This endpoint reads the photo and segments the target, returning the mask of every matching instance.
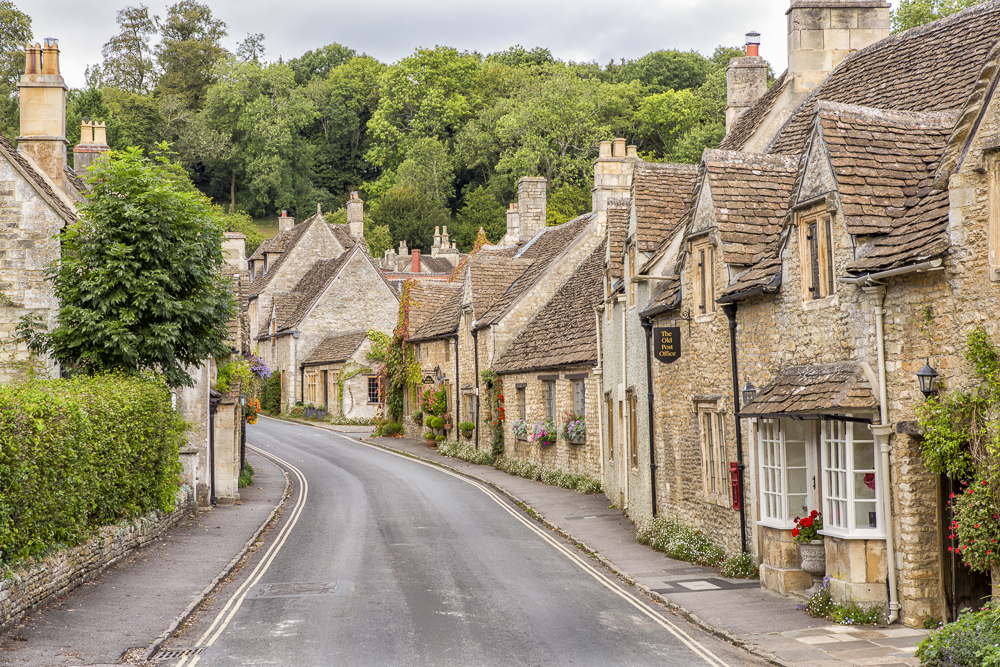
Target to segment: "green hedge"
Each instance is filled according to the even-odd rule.
[[[150,379],[105,376],[19,382],[0,388],[0,561],[9,563],[81,542],[93,529],[155,510],[172,511],[180,479],[179,447],[185,444],[186,423],[171,406],[170,392],[163,383]]]

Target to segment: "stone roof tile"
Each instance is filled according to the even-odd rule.
[[[698,165],[678,164],[641,163],[635,167],[632,190],[637,220],[636,241],[638,250],[644,252],[654,252],[664,240],[673,235],[686,210],[690,207],[698,174]]]
[[[858,411],[878,411],[878,403],[869,380],[860,364],[855,362],[841,362],[830,364],[794,366],[782,369],[777,377],[760,389],[752,401],[740,410],[742,416],[782,414],[835,414]]]
[[[325,338],[301,365],[308,366],[337,363],[345,361],[354,354],[365,340],[367,336],[366,330],[360,329],[346,332],[338,333]]]
[[[68,205],[50,185],[44,176],[38,172],[31,162],[22,154],[18,152],[13,143],[4,135],[0,133],[0,152],[25,175],[25,176],[42,196],[68,224],[74,224],[78,219],[75,210]]]

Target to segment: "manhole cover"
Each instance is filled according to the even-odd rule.
[[[278,583],[259,585],[254,592],[247,596],[250,599],[290,597],[333,594],[336,590],[338,585],[334,582],[320,582],[316,583],[306,582],[292,582],[288,583]]]
[[[160,650],[151,658],[154,660],[165,660],[182,658],[182,657],[200,654],[204,649],[204,647],[197,647],[195,648]]]

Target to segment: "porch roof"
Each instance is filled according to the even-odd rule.
[[[741,408],[740,417],[750,417],[781,415],[815,415],[873,411],[878,411],[878,403],[868,376],[861,363],[855,362],[840,362],[831,364],[793,366],[782,369],[774,379],[758,390],[754,400]]]

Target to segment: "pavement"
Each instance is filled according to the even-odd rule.
[[[142,663],[221,581],[252,546],[285,496],[285,473],[264,458],[248,453],[248,459],[255,470],[254,485],[240,490],[241,504],[221,506],[182,519],[174,528],[52,604],[26,617],[21,624],[0,635],[0,665],[65,666],[120,664],[121,659]]]
[[[797,609],[797,602],[762,589],[756,581],[721,578],[717,570],[674,560],[635,541],[635,526],[601,494],[584,494],[505,474],[495,469],[443,456],[412,439],[363,437],[364,441],[443,465],[487,483],[529,508],[539,520],[602,561],[608,568],[703,629],[776,664],[803,667],[843,667],[847,665],[898,667],[920,665],[912,653],[928,631],[896,625],[884,628],[842,626],[814,618]],[[286,484],[283,472],[261,457],[249,455],[257,474],[252,487],[241,490],[242,504],[217,508],[183,521],[170,532],[54,604],[28,617],[21,625],[0,636],[0,665],[87,665],[95,667],[148,658],[240,560],[269,521],[284,496]],[[319,424],[309,425],[343,433],[342,428]],[[351,432],[356,438],[367,435],[359,430]]]
[[[539,520],[600,559],[623,579],[633,583],[701,628],[776,664],[800,667],[843,667],[850,665],[897,667],[920,665],[914,654],[917,644],[929,634],[927,630],[907,628],[899,624],[881,628],[870,626],[844,626],[811,617],[797,608],[799,602],[762,589],[757,581],[722,578],[718,570],[672,559],[635,541],[635,526],[601,494],[585,494],[513,476],[493,468],[443,456],[420,441],[404,438],[369,438],[365,441],[444,465],[488,483],[531,509]]]

